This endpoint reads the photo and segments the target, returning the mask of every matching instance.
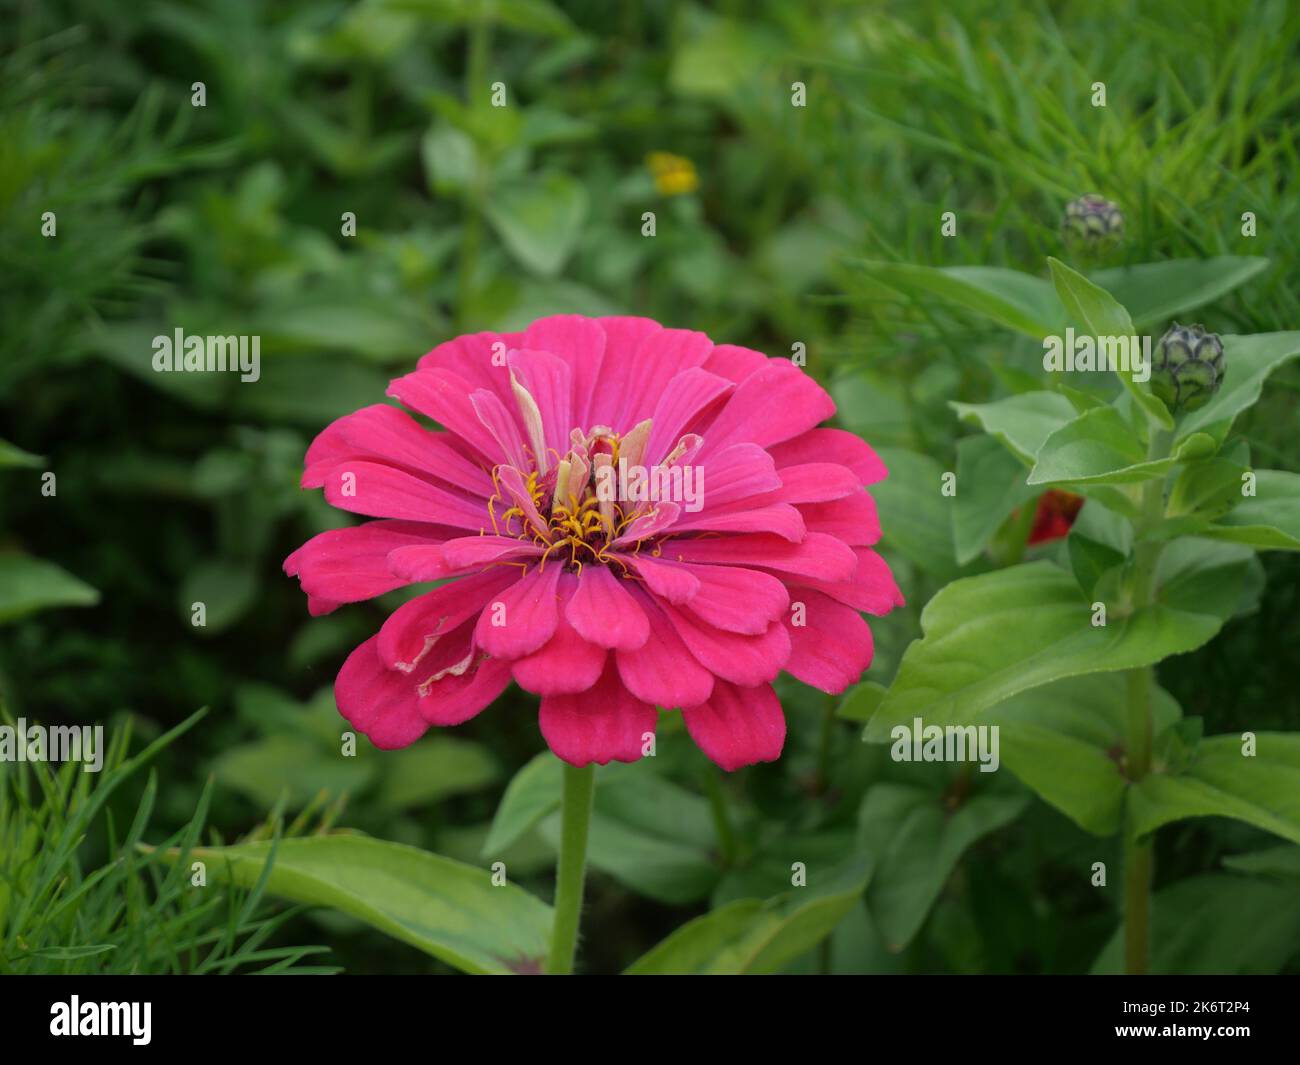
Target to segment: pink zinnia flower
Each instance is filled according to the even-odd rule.
[[[872,635],[860,612],[882,615],[903,601],[886,564],[872,548],[880,536],[875,507],[865,487],[888,473],[869,445],[847,431],[815,427],[836,409],[826,391],[790,362],[640,318],[557,316],[537,321],[523,333],[466,335],[439,346],[420,360],[417,371],[391,382],[388,394],[445,429],[433,432],[393,405],[373,405],[341,418],[320,433],[307,452],[303,486],[323,487],[329,504],[381,520],[319,534],[285,560],[318,615],[413,582],[448,581],[402,606],[344,662],[334,689],[341,714],[382,749],[408,746],[432,726],[458,725],[476,715],[514,681],[541,697],[540,729],[553,752],[571,765],[637,760],[656,727],[657,707],[682,708],[686,728],[706,755],[726,770],[779,757],[785,737],[785,718],[771,683],[781,669],[824,691],[838,693],[857,680],[872,659]],[[619,465],[702,472],[701,507],[672,501],[603,500],[595,490],[601,467]]]

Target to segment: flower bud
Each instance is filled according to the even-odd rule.
[[[1182,326],[1175,322],[1160,340],[1152,361],[1151,390],[1173,411],[1192,411],[1206,405],[1219,390],[1226,370],[1224,351],[1220,337],[1216,333],[1207,332],[1202,325]]]
[[[1063,221],[1063,232],[1067,242],[1088,247],[1101,248],[1110,246],[1118,242],[1122,235],[1124,226],[1124,217],[1118,205],[1097,194],[1088,194],[1072,201],[1066,206]]]

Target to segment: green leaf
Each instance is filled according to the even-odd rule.
[[[1072,529],[1066,541],[1071,568],[1085,596],[1092,597],[1103,576],[1113,571],[1125,562],[1126,555],[1108,544],[1102,543]]]
[[[354,835],[324,835],[192,850],[192,859],[206,862],[208,876],[251,888],[262,876],[273,846],[277,848],[264,889],[272,895],[349,914],[386,934],[414,946],[464,972],[482,974],[539,972],[546,954],[552,918],[551,908],[513,884],[493,886],[490,872],[405,845]],[[163,857],[175,862],[180,852],[170,850]]]
[[[353,358],[336,355],[263,357],[260,380],[255,384],[227,383],[228,393],[235,398],[231,406],[236,415],[276,423],[291,423],[317,430],[320,426],[357,409],[358,401],[378,402],[383,398],[389,375],[373,365],[361,365]],[[204,380],[212,375],[186,374],[153,374],[154,377]],[[220,382],[209,382],[204,388],[209,391],[221,387]]]
[[[117,949],[115,944],[97,944],[84,946],[42,948],[29,952],[25,957],[64,961],[81,959],[98,955]]]
[[[1300,474],[1266,469],[1256,471],[1256,495],[1245,499],[1215,523],[1197,534],[1204,537],[1244,544],[1260,550],[1276,549],[1300,550]],[[1240,496],[1241,482],[1238,478],[1235,483],[1236,493]]]
[[[836,711],[836,716],[844,720],[865,724],[876,710],[883,698],[886,690],[884,686],[874,681],[863,681],[846,692]]]
[[[1105,485],[1132,484],[1164,476],[1179,462],[1212,454],[1218,443],[1207,434],[1197,433],[1178,440],[1169,457],[1148,461],[1145,448],[1128,421],[1112,405],[1090,409],[1051,434],[1042,446],[1028,478],[1029,485]]]
[[[1133,544],[1133,526],[1120,513],[1105,506],[1085,506],[1080,509],[1070,530],[1104,545],[1126,556],[1131,552]]]
[[[1014,820],[1026,806],[1026,795],[976,795],[965,800],[954,812],[945,806],[943,795],[929,788],[887,782],[874,785],[864,798],[859,815],[860,842],[873,861],[873,874],[867,886],[867,905],[889,949],[899,951],[915,936],[962,854],[979,839]]]
[[[671,905],[682,905],[706,897],[718,881],[720,870],[716,862],[717,838],[708,802],[659,775],[650,760],[630,766],[617,766],[599,773],[589,839],[588,860],[592,866],[612,876],[630,890]],[[556,846],[559,839],[559,816],[554,814],[541,824],[543,836]]]
[[[516,179],[527,162],[527,153],[511,152],[519,147],[524,121],[523,111],[519,106],[487,107],[468,105],[449,93],[432,92],[425,99],[440,118],[470,138],[485,168],[498,167],[497,177]],[[421,142],[421,153],[427,176],[438,176],[430,173],[430,165],[435,162],[428,152],[448,148],[453,156],[447,160],[452,170],[441,176],[448,177],[465,165],[464,146]],[[480,191],[474,181],[474,191]]]
[[[1272,974],[1282,968],[1293,954],[1300,931],[1300,894],[1293,885],[1223,874],[1210,874],[1182,880],[1157,892],[1152,901],[1151,955],[1150,972],[1154,975],[1199,975]],[[1097,959],[1092,970],[1094,974],[1119,974],[1124,970],[1124,931],[1121,925]]]
[[[686,35],[672,52],[669,85],[676,94],[722,100],[727,100],[743,93],[754,82],[766,59],[770,56],[773,43],[766,35],[758,31],[752,20],[717,20],[701,26],[696,33]]]
[[[1185,416],[1178,427],[1177,436],[1181,438],[1223,422],[1230,423],[1238,413],[1254,404],[1258,400],[1267,377],[1282,364],[1300,354],[1300,330],[1243,336],[1228,335],[1222,336],[1226,369],[1222,386],[1218,394],[1204,407]]]
[[[27,452],[4,440],[0,439],[0,469],[18,467],[39,468],[45,460],[40,456]]]
[[[899,382],[886,375],[862,369],[846,369],[834,373],[827,386],[838,407],[838,420],[849,430],[874,439],[904,439],[911,431],[903,390]]]
[[[287,810],[298,810],[323,790],[334,796],[358,793],[370,784],[379,768],[370,762],[329,753],[313,740],[304,736],[277,735],[251,743],[231,747],[220,755],[212,767],[218,780],[248,797],[261,808],[272,807],[283,793],[287,795]]]
[[[999,753],[1002,765],[1049,803],[1091,833],[1104,837],[1119,831],[1128,782],[1119,768],[1126,740],[1126,681],[1120,674],[1073,677],[1011,697],[984,715],[984,722],[999,726]],[[1179,718],[1180,709],[1171,696],[1157,686],[1153,703],[1153,728],[1157,735]]]
[[[155,336],[168,336],[172,330],[161,323],[104,323],[97,321],[85,329],[83,343],[117,369],[131,374],[147,385],[195,407],[206,410],[220,408],[234,395],[239,384],[238,375],[213,373],[155,372],[152,366],[152,341]],[[263,372],[268,360],[263,360]]]
[[[1181,772],[1190,763],[1203,737],[1204,721],[1199,717],[1188,717],[1178,720],[1161,734],[1156,736],[1153,755],[1153,767],[1156,772]]]
[[[550,277],[558,274],[577,244],[588,211],[588,200],[585,188],[566,174],[552,173],[542,177],[531,176],[522,182],[494,190],[485,199],[483,209],[508,249],[524,267],[540,275]]]
[[[591,121],[576,117],[563,111],[553,110],[537,104],[531,106],[524,112],[522,126],[518,135],[518,145],[530,147],[540,147],[556,144],[570,144],[591,139],[598,134],[600,127]]]
[[[566,14],[548,0],[385,0],[384,9],[420,16],[439,26],[465,26],[480,22],[536,35],[562,37],[573,35],[577,30]]]
[[[1048,390],[1014,395],[988,404],[949,403],[962,421],[978,426],[998,439],[1026,464],[1031,466],[1039,450],[1050,435],[1076,417],[1075,407],[1065,396]]]
[[[1236,503],[1242,500],[1243,478],[1249,467],[1249,448],[1243,446],[1226,453],[1188,463],[1180,469],[1170,488],[1166,514],[1173,520],[1194,515],[1210,520],[1216,519],[1227,513]]]
[[[360,299],[327,301],[319,297],[278,302],[266,311],[259,327],[264,347],[270,349],[273,345],[277,351],[336,351],[359,355],[368,360],[387,361],[410,357],[410,352],[420,349],[429,339],[431,325],[403,301],[372,299],[364,302]]]
[[[1056,291],[1069,314],[1095,337],[1131,337],[1137,334],[1128,311],[1105,290],[1054,258],[1048,258]],[[1136,381],[1132,367],[1125,369],[1117,366],[1116,371],[1127,391],[1152,420],[1165,428],[1173,428],[1173,419],[1166,407],[1143,383]]]
[[[1052,433],[1043,444],[1027,480],[1032,484],[1067,483],[1086,483],[1100,477],[1103,483],[1125,483],[1112,480],[1115,475],[1135,471],[1134,480],[1141,481],[1165,472],[1173,464],[1167,459],[1159,463],[1147,463],[1146,450],[1127,420],[1111,405],[1088,410]]]
[[[846,890],[818,895],[805,888],[768,901],[748,899],[735,901],[686,923],[627,968],[627,975],[733,975],[774,973],[824,939],[859,900],[863,886],[859,883]]]
[[[1090,276],[1092,281],[1106,290],[1127,309],[1135,326],[1141,329],[1165,324],[1170,319],[1213,302],[1257,275],[1269,266],[1269,260],[1261,257],[1221,256],[1202,260],[1177,260],[1140,264],[1095,272]]]
[[[870,872],[869,858],[856,846],[857,826],[844,824],[815,829],[789,823],[785,825],[770,824],[760,828],[752,845],[744,848],[736,863],[727,869],[710,898],[710,907],[714,909],[731,902],[743,899],[767,899],[785,895],[790,891],[795,870],[792,866],[796,856],[807,884],[801,891],[815,889],[815,894],[825,894],[828,887],[845,888],[850,884],[864,883]]]
[[[477,150],[473,139],[463,130],[444,119],[438,119],[421,140],[421,157],[430,189],[439,195],[459,194],[472,186],[477,176],[479,164]]]
[[[1243,580],[1251,554],[1208,552],[1211,545],[1201,542],[1198,556],[1177,555],[1159,571],[1166,575],[1157,602],[1126,615],[1113,607],[1105,625],[1093,626],[1091,604],[1082,594],[1073,575],[1044,560],[955,581],[936,594],[921,614],[922,637],[907,649],[888,694],[866,729],[866,739],[884,743],[893,727],[922,716],[927,724],[967,724],[983,718],[986,711],[1012,696],[1067,677],[1137,668],[1192,650],[1212,638],[1235,607],[1236,600],[1225,602],[1222,595],[1201,600],[1208,589]]]
[[[908,293],[936,295],[954,305],[982,315],[1001,325],[1041,341],[1043,337],[1060,331],[1062,318],[1060,306],[1048,281],[1018,271],[999,267],[969,266],[940,268],[882,261],[860,261],[856,264],[869,275],[886,285]]]
[[[483,847],[482,856],[488,858],[498,855],[532,829],[544,818],[559,809],[562,791],[562,763],[549,751],[542,751],[516,773],[508,785],[494,816],[491,829]]]
[[[943,580],[950,580],[958,574],[950,513],[952,499],[941,494],[943,470],[935,460],[925,455],[899,448],[881,448],[877,451],[890,472],[890,477],[872,487],[884,531],[884,541],[918,566]]]
[[[450,796],[481,791],[495,782],[501,772],[497,761],[484,745],[450,736],[438,736],[383,755],[383,773],[376,798],[383,807],[390,809],[426,808]]]
[[[1201,816],[1222,816],[1242,821],[1300,844],[1300,733],[1255,733],[1255,755],[1242,754],[1245,741],[1238,735],[1217,736],[1200,742],[1189,765],[1182,772],[1149,774],[1133,790],[1129,801],[1132,829],[1142,836],[1172,821]]]
[[[13,621],[40,610],[66,606],[95,606],[101,597],[98,591],[52,562],[19,553],[5,552],[0,554],[0,624]]]
[[[247,564],[215,559],[203,561],[190,570],[181,586],[177,608],[187,624],[192,622],[195,603],[204,605],[205,625],[194,629],[200,635],[214,635],[228,628],[240,619],[252,606],[257,594],[257,577],[253,568]]]
[[[1020,461],[991,436],[982,435],[963,438],[957,443],[957,493],[952,505],[953,540],[957,563],[965,565],[982,553],[1012,511],[1032,500],[1039,493],[1026,484],[1026,471]]]
[[[1280,877],[1290,879],[1300,879],[1300,845],[1282,845],[1244,854],[1225,857],[1222,862],[1225,867],[1235,871],[1255,875]]]
[[[1182,537],[1165,546],[1157,566],[1158,600],[1166,605],[1179,610],[1212,615],[1224,620],[1253,609],[1264,583],[1262,567],[1254,551],[1242,545],[1214,541],[1198,537]]]

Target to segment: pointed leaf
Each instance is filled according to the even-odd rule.
[[[1093,282],[1110,292],[1115,299],[1127,309],[1135,326],[1141,329],[1155,326],[1162,329],[1171,319],[1213,302],[1257,275],[1269,266],[1269,260],[1261,257],[1221,256],[1202,260],[1177,260],[1139,264],[1095,272],[1090,276]]]
[[[1028,799],[1023,793],[1008,795],[990,794],[970,796],[954,812],[946,807],[942,794],[923,787],[885,782],[873,786],[864,799],[859,816],[861,843],[874,862],[872,878],[867,888],[867,904],[890,950],[901,950],[915,936],[963,853],[979,839],[1014,820],[1024,808]]]
[[[1027,465],[1032,465],[1040,448],[1053,432],[1076,418],[1077,412],[1068,398],[1055,392],[1037,391],[1015,395],[986,404],[949,403],[962,421],[978,426],[1002,442]]]
[[[943,468],[931,457],[901,448],[879,448],[878,453],[890,472],[890,477],[871,487],[876,501],[886,544],[896,549],[918,566],[943,580],[951,579],[960,572],[956,561],[950,512],[952,499],[941,494]]]
[[[562,794],[563,764],[549,751],[543,751],[528,762],[511,780],[497,808],[488,837],[483,846],[482,855],[485,859],[497,856],[526,833],[559,808]]]
[[[1222,337],[1226,369],[1223,383],[1218,394],[1204,407],[1185,416],[1179,425],[1177,434],[1180,439],[1201,430],[1207,431],[1217,423],[1231,423],[1238,413],[1254,404],[1258,400],[1267,377],[1282,364],[1300,355],[1300,330],[1246,336],[1226,335]]]
[[[1048,281],[1021,272],[999,267],[972,266],[940,268],[878,261],[864,261],[857,264],[866,272],[886,285],[906,292],[936,295],[954,305],[980,314],[999,324],[1039,340],[1061,329],[1061,310]]]
[[[1300,550],[1300,474],[1274,470],[1258,470],[1256,474],[1256,495],[1247,498],[1198,535],[1244,544],[1259,549]],[[1239,496],[1241,483],[1239,479],[1235,484]]]
[[[1261,732],[1254,734],[1254,754],[1244,753],[1248,748],[1241,735],[1216,736],[1199,743],[1189,765],[1180,772],[1154,773],[1141,780],[1130,797],[1130,814],[1134,831],[1144,835],[1172,821],[1201,816],[1230,816],[1300,844],[1300,733]]]
[[[1049,257],[1049,263],[1057,293],[1070,315],[1094,337],[1131,337],[1137,333],[1127,310],[1108,292],[1059,261]],[[1173,428],[1173,419],[1165,405],[1151,393],[1146,384],[1136,381],[1132,366],[1126,369],[1117,366],[1116,371],[1127,391],[1153,421],[1165,428]]]
[[[866,738],[885,743],[893,726],[922,717],[928,725],[966,724],[982,719],[985,712],[1012,696],[1066,677],[1118,671],[1153,664],[1168,656],[1192,650],[1209,641],[1235,609],[1253,554],[1245,550],[1223,552],[1200,540],[1181,553],[1168,552],[1158,571],[1161,581],[1158,602],[1127,615],[1112,609],[1105,625],[1094,625],[1092,605],[1083,595],[1073,575],[1044,560],[952,582],[929,602],[921,615],[923,638],[909,645],[887,695],[867,727]]]
[[[1300,894],[1293,885],[1224,874],[1210,874],[1182,880],[1157,892],[1152,900],[1151,959],[1149,970],[1152,975],[1189,975],[1270,974],[1279,971],[1293,954],[1300,931]],[[1124,969],[1124,928],[1120,926],[1091,969],[1096,974],[1119,974]]]
[[[746,899],[729,903],[683,925],[629,967],[627,975],[689,974],[714,975],[770,974],[806,952],[827,936],[861,897],[862,885],[858,883],[844,890],[814,895],[809,887],[766,901]]]
[[[988,712],[983,720],[999,727],[999,751],[1001,763],[1049,804],[1060,810],[1086,830],[1102,837],[1119,831],[1128,782],[1120,767],[1126,739],[1126,682],[1120,674],[1070,678],[1014,696]],[[1153,729],[1158,735],[1179,718],[1180,708],[1170,695],[1156,687],[1153,708]]]
[[[537,274],[548,277],[557,275],[575,248],[587,215],[588,201],[586,189],[572,177],[558,172],[541,177],[531,176],[519,183],[494,190],[485,200],[482,208],[508,249],[523,266]]]
[[[1103,406],[1089,410],[1053,433],[1043,444],[1027,480],[1030,485],[1112,485],[1137,483],[1166,475],[1178,462],[1207,456],[1214,452],[1217,442],[1207,434],[1197,433],[1182,438],[1175,444],[1169,457],[1148,461],[1145,448],[1129,423],[1113,406]]]
[[[280,840],[264,888],[270,894],[311,905],[324,906],[344,912],[465,972],[483,974],[539,972],[547,950],[553,910],[514,884],[492,885],[490,870],[471,866],[409,846],[361,836],[340,834]],[[193,860],[206,862],[208,875],[249,888],[262,878],[273,844],[269,841],[213,848],[193,848]],[[179,853],[172,850],[163,857],[174,861]]]
[[[999,528],[1014,510],[1026,504],[1040,493],[1026,484],[1026,470],[1020,461],[991,436],[982,435],[962,438],[957,444],[957,493],[952,506],[953,537],[957,563],[964,565],[979,556],[992,540]]]
[[[54,563],[23,554],[0,552],[0,624],[16,620],[36,611],[63,606],[93,606],[99,602],[99,592]]]

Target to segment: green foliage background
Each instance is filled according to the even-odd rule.
[[[1024,348],[1006,330],[917,289],[886,284],[887,264],[994,265],[1046,277],[1065,201],[1095,190],[1124,205],[1127,239],[1103,265],[1225,255],[1267,257],[1268,269],[1196,311],[1209,328],[1241,334],[1300,328],[1297,275],[1300,11],[1285,3],[783,3],[411,0],[3,0],[0,15],[0,435],[0,630],[0,692],[10,715],[61,723],[123,722],[152,739],[205,705],[213,711],[158,755],[151,843],[192,824],[202,797],[209,831],[227,841],[257,833],[278,802],[302,834],[328,804],[346,795],[338,823],[478,865],[503,788],[542,746],[532,699],[515,691],[471,723],[396,754],[340,759],[331,684],[341,660],[401,598],[312,619],[279,562],[309,535],[347,520],[296,486],[305,445],[330,419],[381,398],[387,380],[456,331],[514,328],[553,312],[639,313],[777,355],[799,343],[840,404],[839,422],[884,450],[896,477],[879,491],[886,550],[910,605],[879,623],[871,680],[888,685],[926,602],[950,578],[990,568],[987,556],[959,565],[928,499],[904,489],[954,465],[963,428],[949,402],[982,403],[1022,387]],[[584,968],[618,972],[690,917],[782,894],[792,860],[835,869],[867,854],[878,864],[864,900],[833,906],[833,937],[789,957],[753,952],[751,966],[836,971],[1072,972],[1089,970],[1116,928],[1118,891],[1089,886],[1091,863],[1120,864],[1114,842],[1093,838],[1004,773],[976,794],[952,767],[897,766],[824,696],[791,682],[782,692],[791,724],[785,759],[721,780],[670,722],[655,764],[602,773]],[[1216,819],[1181,822],[1159,836],[1156,885],[1178,884],[1166,914],[1214,912],[1222,930],[1168,962],[1185,969],[1300,972],[1294,852],[1255,828]],[[1300,559],[1264,555],[1265,594],[1204,650],[1163,663],[1160,684],[1215,732],[1300,729]],[[442,972],[443,963],[328,909],[276,922],[273,943],[328,943],[331,962],[353,972]],[[150,339],[180,326],[189,334],[260,334],[261,382],[152,373]],[[1295,362],[1236,425],[1268,466],[1300,470]],[[510,877],[549,897],[555,825],[539,814],[504,845]],[[699,187],[679,196],[659,191],[645,156],[658,150],[691,160]],[[104,806],[128,822],[148,785],[135,777]],[[87,840],[87,861],[112,858],[103,825]],[[1277,915],[1266,940],[1246,935],[1261,906]],[[207,628],[191,627],[189,603],[207,603]],[[807,108],[790,106],[792,82],[806,83]],[[957,212],[956,236],[940,236],[940,214]],[[43,212],[56,212],[57,238],[40,236]],[[1241,237],[1243,211],[1256,213],[1258,236]],[[657,236],[641,236],[642,212],[656,212]],[[1107,107],[1090,105],[1094,81],[1106,82]],[[41,495],[42,472],[57,473],[57,496]],[[356,214],[356,237],[340,234],[343,212]],[[510,105],[489,106],[499,80]]]

